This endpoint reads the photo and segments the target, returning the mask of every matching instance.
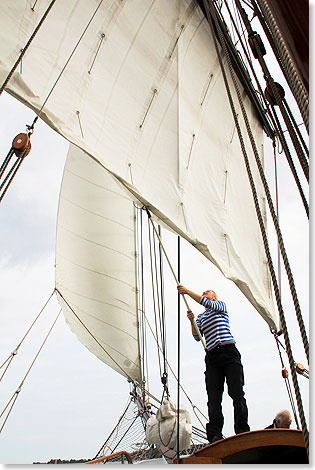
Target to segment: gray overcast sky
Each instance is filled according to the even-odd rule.
[[[80,344],[60,317],[40,356],[25,383],[0,438],[1,463],[29,463],[57,458],[69,459],[93,457],[111,431],[122,412],[129,395],[129,387],[125,379],[104,365]],[[1,344],[0,363],[13,351],[54,288],[54,259],[56,220],[59,191],[68,144],[40,121],[32,138],[32,150],[4,199],[0,210],[1,241],[0,302],[1,306],[0,329]],[[281,372],[281,366],[274,340],[266,323],[254,310],[233,283],[227,280],[199,254],[183,242],[182,247],[182,282],[196,292],[212,286],[227,303],[230,314],[231,328],[242,356],[245,372],[245,387],[251,429],[260,429],[270,424],[276,412],[290,406]],[[308,327],[308,281],[309,274],[308,229],[305,214],[283,157],[279,159],[280,181],[280,218],[287,250],[292,266],[305,322]],[[52,300],[39,323],[21,348],[1,384],[1,411],[21,381],[59,309],[56,299]],[[183,304],[182,309],[182,343],[181,372],[182,384],[194,403],[206,414],[203,354],[200,345],[192,340]],[[35,115],[5,93],[1,98],[0,125],[1,159],[8,153],[13,137],[33,121]],[[169,355],[176,371],[176,334],[177,298],[175,286],[166,266],[166,302],[169,342]],[[307,366],[291,300],[284,281],[284,303],[295,360]],[[225,392],[224,404],[225,424],[223,432],[227,436],[234,434],[232,403]],[[306,415],[308,414],[308,381],[301,376],[300,382]],[[158,378],[149,377],[153,393],[159,397],[163,392]],[[169,253],[176,253],[176,237],[164,234]],[[198,314],[203,309],[191,301],[191,308]],[[272,156],[265,164],[268,172],[272,173]],[[176,385],[172,384],[171,395],[176,402]],[[187,401],[183,396],[181,401],[187,405]]]

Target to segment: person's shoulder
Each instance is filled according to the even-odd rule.
[[[227,306],[225,302],[221,300],[217,300],[216,302],[220,303],[221,306],[224,307],[224,308],[227,312]]]
[[[217,311],[221,312],[228,313],[227,311],[227,307],[225,302],[221,300],[214,300],[216,301],[212,301],[212,307]]]
[[[202,296],[199,302],[202,305],[206,307],[208,306],[208,304],[210,301],[207,297],[203,296]]]

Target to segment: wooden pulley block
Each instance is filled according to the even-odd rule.
[[[278,103],[275,96],[274,95],[272,89],[270,85],[267,85],[267,86],[264,93],[265,97],[270,104],[274,106],[278,105]],[[279,83],[275,82],[274,83],[275,88],[277,91],[281,101],[283,100],[285,96],[285,92],[283,88]]]
[[[296,371],[301,374],[305,371],[305,367],[300,363],[297,363],[296,365],[295,363]]]
[[[282,371],[282,377],[284,378],[288,378],[289,374],[288,376],[288,372],[287,369],[283,368]]]
[[[19,157],[24,157],[30,153],[31,147],[30,139],[27,133],[19,133],[14,139],[12,143],[12,147],[14,150],[15,154]]]

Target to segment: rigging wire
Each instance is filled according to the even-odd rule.
[[[160,401],[153,395],[149,391],[148,387],[145,387],[144,384],[145,382],[139,384],[135,379],[131,378],[127,372],[115,360],[106,350],[97,339],[84,323],[75,312],[73,309],[58,289],[55,289],[55,292],[59,294],[59,295],[63,300],[74,315],[85,329],[101,348],[110,358],[131,382],[133,383],[146,393],[146,394],[160,404]],[[181,385],[181,389],[182,389],[195,412],[196,408],[200,414],[204,416],[200,410],[192,402],[184,390]],[[143,316],[147,322],[150,327],[153,336],[154,336],[153,331],[143,310]],[[168,366],[176,379],[176,377],[169,363],[168,362]],[[199,418],[197,418],[201,424],[202,424]]]
[[[162,344],[163,348],[164,368],[164,374],[166,374],[166,379],[167,377],[167,365],[166,361],[167,353],[166,328],[166,316],[165,312],[164,291],[163,263],[162,250],[160,244],[158,244],[159,250],[159,258],[160,278],[161,300],[161,304],[162,326]],[[160,224],[158,227],[158,232],[161,239],[162,239],[161,228]]]
[[[262,235],[270,271],[282,324],[285,341],[295,390],[306,448],[308,453],[309,445],[309,434],[307,428],[302,401],[297,379],[288,332],[286,327],[286,323],[279,293],[278,286],[270,253],[269,246],[255,186],[250,167],[242,134],[226,74],[220,54],[215,35],[214,27],[212,23],[210,15],[212,16],[215,22],[217,30],[219,34],[221,43],[226,55],[230,73],[236,90],[243,115],[252,145],[257,163],[260,163],[256,146],[251,134],[246,112],[244,108],[237,83],[235,79],[234,73],[223,35],[219,25],[217,15],[213,3],[209,1],[204,0],[204,4],[208,19],[221,68],[226,89],[231,108],[237,129],[239,138],[252,191],[257,215]],[[303,342],[308,356],[308,344],[305,343],[306,337],[302,335]],[[270,198],[268,196],[268,203]]]
[[[197,410],[202,416],[206,421],[208,419],[207,418],[197,406],[193,404],[192,400],[190,398],[185,390],[181,384],[180,385],[181,391],[183,392],[190,404],[198,420],[203,427],[204,427],[204,425],[201,421],[196,414],[195,410]],[[152,327],[149,320],[145,314],[144,313],[145,319],[147,323],[153,338],[156,341],[157,347],[161,347],[155,335]],[[169,369],[176,381],[178,382],[178,379],[176,374],[167,359],[166,358],[166,362]],[[159,403],[161,402],[160,401],[156,399],[155,400]]]
[[[298,140],[297,136],[287,112],[284,106],[280,90],[278,84],[273,79],[263,57],[266,53],[266,51],[263,45],[260,37],[252,28],[245,11],[240,3],[240,0],[235,0],[249,35],[251,45],[254,56],[258,61],[262,69],[267,86],[267,90],[271,94],[272,106],[277,105],[279,108],[288,130],[298,158],[307,181],[309,182],[309,166],[304,154],[303,150]]]
[[[46,336],[35,357],[32,362],[23,379],[18,388],[12,396],[11,398],[0,415],[0,419],[1,419],[8,408],[9,408],[8,412],[0,429],[0,435],[11,413],[13,408],[25,382],[25,381],[34,365],[47,340],[59,317],[62,311],[63,310],[60,310],[49,330]],[[9,406],[12,401],[11,407],[10,405],[10,407]]]
[[[277,168],[276,147],[276,143],[274,138],[273,142],[274,158],[274,168],[275,186],[276,208],[276,213],[278,221],[279,221],[279,208],[278,187],[278,175]],[[278,266],[278,277],[279,293],[281,299],[281,292],[282,288],[281,283],[281,256],[279,242],[277,244]],[[281,329],[281,320],[279,319],[280,331]]]
[[[271,108],[271,110],[277,130],[277,136],[287,159],[290,168],[293,176],[301,197],[306,213],[306,214],[309,219],[309,207],[300,181],[293,161],[290,151],[282,130],[280,122],[274,108]]]
[[[225,43],[225,41],[221,30],[218,25],[219,33],[223,42],[223,46],[226,51],[229,68],[244,120],[259,172],[264,188],[267,199],[270,212],[276,231],[282,256],[286,272],[288,277],[290,289],[292,295],[297,319],[307,359],[309,360],[309,345],[298,299],[294,281],[289,262],[284,245],[282,234],[280,229],[267,182],[257,149],[256,143],[252,133],[248,118],[243,102],[237,81],[236,82],[235,76]],[[234,109],[234,104],[225,72],[224,70],[224,77],[232,109]],[[249,162],[247,156],[244,142],[241,143],[244,157],[248,162],[246,165],[250,172]],[[237,116],[235,111],[235,120],[240,138],[243,139]],[[263,235],[265,247],[269,244],[266,235]],[[261,220],[261,230],[263,234],[265,231],[263,220]],[[222,70],[224,67],[221,57],[219,58]],[[259,207],[259,203],[257,201],[257,207]],[[239,4],[239,0],[235,1]],[[253,190],[254,188],[254,181],[253,183]]]
[[[149,389],[145,387],[143,383],[138,383],[135,379],[131,378],[128,374],[111,356],[101,344],[88,328],[84,323],[78,316],[70,305],[58,289],[55,289],[55,292],[59,294],[59,295],[63,300],[74,315],[90,335],[96,342],[101,348],[111,359],[130,381],[137,386],[142,390],[143,389],[147,396],[151,397],[153,399],[158,403],[161,401],[153,395],[149,390]],[[188,396],[182,388],[187,398],[190,402],[194,408],[198,409],[201,415],[203,413],[194,405],[192,403]],[[168,365],[173,374],[173,372],[169,364]],[[153,331],[151,327],[150,328],[153,335]],[[146,317],[143,311],[144,317],[145,319]]]
[[[11,147],[0,168],[0,202],[2,202],[3,198],[12,182],[26,156],[30,153],[31,148],[30,137],[32,133],[32,130],[30,130],[30,126],[27,126],[29,132],[18,134],[13,140]],[[16,157],[14,162],[14,156]]]
[[[115,427],[108,437],[105,442],[94,457],[93,456],[92,460],[95,460],[101,456],[103,457],[106,446],[108,446],[108,442],[110,441],[114,434],[115,433],[117,433],[117,430],[121,422],[124,418],[127,411],[132,401],[132,397],[129,396],[128,399],[127,403],[122,414],[119,418],[117,423]],[[109,447],[110,452],[113,453],[113,448]]]
[[[197,414],[197,412],[206,420],[206,416],[202,412],[192,401],[180,383],[179,377],[175,373],[172,368],[167,359],[166,348],[166,326],[165,315],[166,314],[162,315],[160,326],[160,336],[155,328],[156,333],[154,333],[153,329],[145,313],[145,310],[142,312],[157,346],[160,351],[164,361],[165,361],[164,370],[162,377],[162,382],[164,386],[164,392],[169,396],[168,392],[167,383],[167,367],[168,367],[180,388],[185,395],[191,406],[194,413],[200,424],[204,427],[204,425]],[[159,239],[154,231],[153,233],[157,240],[161,239],[161,233],[159,230]],[[162,254],[162,249],[161,244],[159,242],[160,254]],[[151,262],[151,266],[156,268],[156,263]],[[160,259],[160,267],[162,260],[162,256]],[[163,296],[160,303],[163,304]],[[162,268],[160,273],[162,277]],[[158,337],[161,336],[161,342]],[[149,252],[153,252],[152,248]],[[151,230],[148,230],[149,235]],[[141,269],[143,270],[143,264]],[[163,396],[161,401],[163,401]],[[150,224],[147,226],[150,227]],[[157,277],[156,280],[157,283]]]
[[[82,40],[96,15],[104,0],[100,0],[100,1],[94,11],[82,33],[64,65],[61,70],[58,76],[46,97],[40,108],[37,112],[37,114],[32,124],[31,129],[33,129],[45,106],[50,97],[57,85],[64,72],[73,56]]]
[[[0,371],[4,365],[8,362],[7,366],[4,371],[0,378],[0,383],[13,359],[18,353],[19,349],[24,341],[36,322],[37,321],[49,302],[54,294],[54,291],[53,291],[44,305],[41,310],[36,317],[19,343],[15,349],[11,354],[0,367]]]
[[[149,372],[149,368],[148,347],[147,342],[146,325],[144,321],[142,321],[143,325],[143,336],[142,340],[143,344],[143,352],[145,372],[145,379],[144,383],[146,384],[147,389],[149,389],[149,377],[150,379]],[[144,260],[145,262],[144,256],[143,235],[143,231],[142,229],[141,234],[142,257],[142,263],[141,267],[142,273],[142,297],[143,301],[142,306],[142,312],[143,316],[146,309],[145,285],[144,264]],[[141,224],[143,224],[142,215],[142,211],[141,214]],[[141,228],[143,229],[143,225]]]
[[[283,347],[278,338],[277,332],[276,334],[275,332],[274,336],[279,355],[280,360],[282,367],[282,376],[284,379],[291,406],[295,420],[297,428],[298,429],[300,429],[297,416],[296,409],[290,384],[287,370],[286,370],[284,362],[282,356],[280,348],[280,344]]]
[[[298,188],[307,214],[307,216],[309,212],[308,205],[298,178],[289,149],[285,142],[285,152],[292,172]],[[296,133],[298,136],[307,154],[308,152],[304,141],[302,137],[299,129],[285,100],[283,100],[284,105],[291,120]],[[272,111],[275,115],[275,119],[271,113],[270,116],[272,120],[276,119],[278,123],[273,125],[278,129],[278,133],[280,133],[283,141],[285,141],[282,130],[274,108]],[[244,52],[255,78],[257,84],[259,84],[251,62],[245,49],[243,44],[242,44]],[[265,102],[268,113],[270,113],[269,106],[267,102],[263,93],[260,93]],[[226,5],[233,23],[234,22],[233,18],[227,5]],[[305,158],[303,162],[306,162]],[[234,25],[235,29],[237,27]]]
[[[234,28],[239,39],[235,42],[235,46],[236,48],[238,42],[240,42],[246,58],[251,68],[251,70],[254,75],[256,83],[260,85],[253,67],[249,52],[249,47],[245,36],[244,38],[244,42],[245,40],[246,48],[242,39],[246,31],[246,28],[243,29],[242,33],[240,33],[239,29],[233,16],[230,8],[228,4],[227,0],[225,0],[225,4],[231,21]],[[235,9],[236,7],[234,1],[233,4],[233,8]]]
[[[277,93],[281,102],[276,102],[278,103],[271,102],[271,107],[275,115],[277,114],[276,111],[275,106],[278,106],[281,112],[283,118],[286,124],[287,129],[286,130],[289,134],[299,160],[301,166],[308,183],[309,181],[309,167],[307,159],[309,158],[308,153],[309,152],[305,152],[300,143],[302,141],[303,148],[305,144],[303,140],[301,140],[301,135],[297,125],[287,104],[285,99],[280,97],[280,96],[276,82],[271,83],[272,77],[267,85],[267,91],[270,84],[273,88],[272,93]],[[285,132],[281,130],[282,133]]]
[[[137,251],[136,260],[137,276],[139,288],[137,292],[138,298],[138,311],[139,331],[138,331],[140,351],[141,377],[141,382],[143,385],[143,395],[145,392],[145,385],[148,380],[148,362],[147,358],[146,335],[146,326],[144,318],[145,307],[144,288],[144,268],[143,264],[144,260],[143,247],[143,228],[142,211],[139,212],[139,208],[134,204],[136,211],[136,229],[137,237],[136,235]]]
[[[16,69],[21,62],[23,57],[28,49],[39,30],[46,19],[49,13],[54,5],[56,1],[57,0],[52,0],[47,8],[45,12],[28,41],[22,50],[18,58],[7,76],[2,85],[0,89],[0,96],[8,84],[8,83],[12,77]],[[31,9],[33,10],[34,6],[35,6],[36,2],[35,3]]]
[[[148,216],[153,227],[155,233],[158,239],[166,259],[168,263],[176,283],[178,286],[178,281],[174,270],[167,254],[161,239],[160,238],[153,221],[150,213],[148,207],[144,206],[143,205],[143,209],[146,210]],[[194,319],[193,318],[193,322],[195,329],[204,348],[206,351],[206,347],[205,344],[198,327]],[[190,310],[188,303],[184,294],[181,294],[186,306],[187,310]]]
[[[0,202],[1,202],[13,179],[25,158],[28,154],[30,150],[30,142],[28,148],[22,152],[18,152],[12,147],[2,165],[0,170],[2,177],[14,154],[18,157],[17,158],[0,187]],[[49,92],[44,101],[31,125],[27,126],[28,130],[28,138],[33,133],[34,127],[44,108],[47,102],[54,90],[80,43],[104,0],[101,0],[95,10],[71,53]],[[57,0],[52,0],[38,24],[19,56],[0,89],[0,95],[6,87],[18,66],[21,62],[24,55],[28,49],[39,30],[43,24],[56,1]]]
[[[177,307],[178,312],[177,319],[177,342],[178,340],[177,349],[177,374],[178,378],[177,385],[177,458],[179,458],[179,446],[180,438],[179,434],[180,426],[179,420],[180,400],[180,366],[181,348],[180,339],[181,329],[180,331],[181,323],[180,319],[181,315],[180,294],[178,293],[177,297],[178,309]],[[180,238],[178,235],[177,239],[178,243],[177,251],[178,267],[178,281],[180,284],[180,273],[181,275],[180,266]]]
[[[239,40],[242,46],[242,48],[254,78],[259,90],[259,93],[264,103],[265,109],[266,117],[270,117],[271,121],[273,124],[274,131],[273,131],[277,138],[281,141],[292,173],[294,178],[302,200],[305,209],[308,217],[309,217],[309,209],[308,204],[306,199],[297,173],[294,164],[288,147],[285,140],[284,133],[282,129],[276,113],[272,107],[270,110],[270,104],[266,99],[265,95],[262,90],[250,57],[247,49],[244,45],[239,31],[227,2],[225,1],[227,10],[233,25],[239,37]],[[306,147],[305,143],[298,128],[297,127],[297,132],[300,137],[300,141],[305,149]],[[295,122],[293,117],[291,117],[292,122]],[[292,114],[288,107],[288,111],[292,116]],[[284,100],[285,106],[287,102]],[[245,37],[246,45],[247,43],[246,39]]]
[[[130,426],[130,422],[136,417],[138,418],[138,423],[141,416],[138,411],[134,412],[132,409],[132,404],[134,403],[134,399],[130,398],[126,407],[114,428],[96,455],[92,460],[111,455],[115,449],[116,452],[122,450],[132,452],[132,457],[134,462],[139,460],[148,459],[160,456],[161,451],[151,447],[145,440],[145,436],[143,434],[143,425],[140,430],[135,427],[137,420],[133,424],[133,430],[131,427],[128,432],[128,439],[125,430]],[[205,445],[205,433],[193,426],[192,429],[195,441],[199,443],[200,446]],[[197,449],[198,445],[194,443],[187,453],[190,453]],[[124,438],[121,439],[122,434]]]
[[[89,329],[76,313],[74,310],[59,290],[56,287],[55,291],[61,298],[65,303],[70,310],[80,323],[101,348],[108,356],[114,363],[130,381],[134,383],[141,388],[141,384],[130,376],[126,370],[115,360],[112,356],[103,346],[95,336]]]
[[[255,70],[253,64],[250,54],[248,50],[248,42],[245,37],[246,48],[243,42],[232,14],[227,2],[226,3],[226,7],[234,27],[238,33],[239,39],[241,45],[247,61],[249,65],[257,86],[258,90],[257,92],[261,98],[263,104],[262,105],[265,113],[265,117],[270,119],[270,123],[269,124],[272,129],[272,135],[269,137],[273,139],[275,138],[279,139],[278,135],[281,135],[282,139],[280,140],[285,141],[279,120],[273,114],[274,110],[270,109],[270,105],[266,98],[264,93],[262,89]],[[294,165],[290,152],[286,145],[286,155],[292,172],[301,196],[307,214],[308,216],[308,205],[305,197],[296,171]],[[236,3],[234,1],[233,5]]]
[[[269,41],[277,59],[280,67],[295,98],[304,122],[308,133],[309,131],[309,100],[307,91],[298,74],[279,29],[268,4],[265,0],[251,0],[254,10]]]
[[[236,19],[237,18],[241,28],[240,38],[244,37],[246,48],[247,55],[250,57],[249,46],[248,42],[245,36],[246,29],[245,26],[242,27],[240,14],[236,6],[235,1],[233,1],[233,6],[235,14]],[[254,16],[252,19],[253,20]],[[237,30],[238,32],[238,27]],[[236,47],[236,44],[235,45]]]
[[[156,237],[153,231],[154,239],[153,247],[154,249],[154,261],[155,277],[155,281],[157,293],[158,308],[159,318],[159,323],[161,343],[163,352],[163,373],[167,375],[167,371],[165,369],[165,363],[166,353],[165,348],[166,344],[165,337],[165,318],[162,313],[162,294],[158,276],[157,254],[156,249]],[[162,272],[160,272],[160,280],[162,276]],[[149,220],[148,223],[149,225]]]
[[[288,104],[287,100],[283,99],[283,102],[291,120],[295,130],[302,145],[304,149],[306,157],[309,159],[309,150],[301,133],[299,127],[302,123],[299,126],[297,123],[295,118],[294,117],[289,105]]]
[[[294,118],[288,106],[284,97],[280,96],[278,91],[279,87],[273,80],[265,63],[260,52],[260,47],[258,47],[258,53],[256,48],[253,55],[258,59],[263,70],[267,85],[266,93],[271,91],[271,107],[274,108],[275,105],[278,105],[282,114],[292,141],[304,172],[307,173],[306,177],[308,178],[308,164],[304,153],[299,141],[300,140],[307,155],[308,153],[305,144]],[[241,10],[243,19],[246,25],[251,41],[256,40],[258,35],[252,31],[251,26],[244,9]],[[265,32],[270,42],[271,40],[270,35]],[[256,13],[259,17],[259,13],[256,6]],[[281,132],[282,132],[280,124],[277,125]],[[276,111],[273,108],[273,112],[276,114]],[[285,77],[287,76],[282,69]],[[274,50],[275,56],[277,52]],[[290,166],[292,171],[291,164]]]
[[[154,272],[153,257],[152,246],[151,233],[149,221],[148,220],[148,224],[149,246],[150,255],[151,271],[151,275],[152,291],[153,303],[154,317],[156,333],[156,336],[159,342],[159,337],[157,320],[156,305],[156,294],[155,296],[156,285],[154,282]],[[159,367],[160,373],[160,377],[162,377],[161,359],[160,356],[159,352],[159,348],[157,348],[158,358]]]
[[[144,320],[147,324],[165,363],[164,368],[164,372],[162,378],[165,382],[162,380],[163,385],[167,385],[167,367],[171,372],[190,404],[196,417],[202,426],[204,427],[204,425],[197,414],[197,411],[206,421],[206,417],[192,401],[180,383],[178,378],[168,361],[166,351],[166,322],[165,315],[162,308],[162,313],[160,325],[160,335],[155,327],[155,334],[146,314],[144,308],[141,313]],[[162,252],[162,248],[159,239],[161,239],[161,231],[159,226],[159,238],[153,230],[153,234],[155,237],[153,241],[149,237],[149,241],[152,245],[156,239],[159,243],[160,267],[161,286],[163,286]],[[144,264],[142,260],[138,273],[139,279],[143,279]],[[138,231],[137,239],[142,239],[143,235],[143,228],[141,226]],[[153,269],[154,266],[157,271],[157,264],[150,259],[150,264]],[[162,288],[160,290],[161,299],[159,304],[163,305],[163,301]],[[157,257],[156,251],[150,248],[150,253]],[[151,226],[149,222],[148,229],[148,234],[151,234],[150,228]],[[144,210],[141,210],[140,215],[138,213],[137,217],[140,218]],[[168,395],[168,390],[166,386],[165,390]],[[158,282],[157,277],[155,275],[156,282]],[[137,207],[137,209],[144,209],[142,208]],[[163,401],[163,396],[162,399],[160,403]]]

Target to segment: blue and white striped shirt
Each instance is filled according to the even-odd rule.
[[[202,336],[204,336],[207,350],[210,350],[219,344],[230,342],[235,342],[235,340],[231,334],[229,323],[229,316],[226,308],[226,304],[222,301],[213,301],[205,297],[201,297],[200,304],[207,308],[203,313],[199,314],[196,319],[196,323]],[[193,335],[196,340],[200,341],[199,335]]]

